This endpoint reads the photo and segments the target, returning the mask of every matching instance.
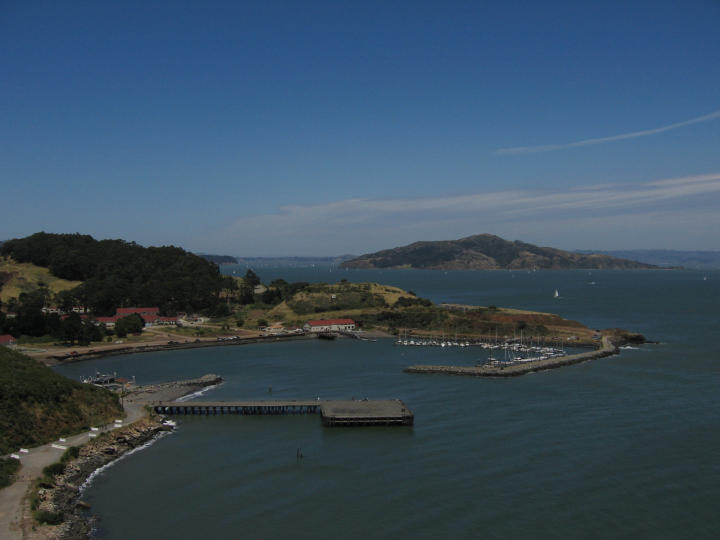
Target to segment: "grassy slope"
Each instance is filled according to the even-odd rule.
[[[29,263],[18,263],[9,258],[0,258],[0,283],[4,283],[0,292],[0,300],[5,303],[11,298],[17,298],[21,292],[27,292],[37,287],[39,283],[45,283],[53,294],[61,291],[73,288],[81,284],[81,281],[70,281],[58,278],[52,275],[47,268],[39,267]]]
[[[0,454],[8,453],[24,446],[34,446],[55,440],[59,437],[86,429],[90,426],[108,422],[122,414],[118,398],[115,394],[101,388],[73,381],[57,374],[39,362],[0,345]]]
[[[493,336],[497,330],[499,336],[512,335],[519,326],[523,326],[526,338],[533,335],[557,336],[565,338],[573,335],[586,342],[592,341],[592,330],[577,322],[565,319],[557,315],[523,310],[502,308],[492,309],[475,306],[468,311],[444,309],[437,306],[393,307],[399,298],[414,299],[413,295],[396,287],[374,284],[354,284],[316,285],[310,292],[302,291],[294,296],[290,302],[283,302],[269,311],[257,311],[250,319],[264,318],[298,324],[310,319],[350,317],[385,330],[395,328],[412,329],[424,334],[440,334],[447,332],[464,336]],[[333,302],[342,302],[344,293],[355,300],[359,291],[381,298],[387,303],[384,307],[350,306],[335,310]],[[309,313],[297,313],[291,308],[299,302],[306,308],[308,304],[314,309]],[[383,313],[387,316],[384,320],[378,320],[378,315]],[[332,303],[329,299],[333,293],[337,296]],[[387,318],[389,314],[397,319]],[[469,306],[455,306],[459,308]]]

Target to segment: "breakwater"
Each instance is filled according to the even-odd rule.
[[[478,367],[463,366],[421,365],[409,366],[403,370],[407,373],[418,373],[472,376],[483,377],[512,377],[549,369],[554,369],[616,354],[619,352],[618,346],[609,336],[603,336],[600,348],[592,351],[561,357],[524,362],[477,366]]]

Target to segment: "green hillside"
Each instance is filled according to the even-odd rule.
[[[19,263],[28,263],[48,269],[53,276],[70,281],[82,281],[82,284],[67,291],[58,300],[60,304],[88,306],[95,315],[113,315],[117,307],[132,306],[158,306],[162,313],[213,311],[219,303],[218,299],[223,287],[232,284],[232,280],[221,275],[217,265],[182,249],[173,246],[147,247],[121,240],[96,240],[89,235],[71,234],[53,234],[41,232],[25,238],[8,240],[0,248],[0,254]]]
[[[655,268],[651,265],[604,255],[575,253],[548,247],[541,247],[519,241],[508,241],[490,234],[482,234],[456,240],[446,241],[424,241],[364,255],[342,263],[341,267],[350,268],[406,268],[458,270],[475,269],[479,270],[490,269],[620,269]]]
[[[61,436],[87,429],[91,426],[109,422],[123,413],[117,395],[98,387],[73,381],[56,373],[39,362],[0,345],[0,454],[5,454],[23,447],[31,447],[50,442]]]

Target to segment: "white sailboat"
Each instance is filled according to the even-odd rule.
[[[559,293],[558,289],[555,289],[554,294],[554,298],[559,298]]]

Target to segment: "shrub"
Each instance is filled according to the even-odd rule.
[[[52,512],[44,510],[35,510],[34,515],[35,519],[40,523],[51,525],[56,525],[62,523],[64,520],[64,516],[62,512]]]
[[[20,465],[19,461],[15,459],[9,458],[0,458],[0,488],[8,486],[12,483],[12,477],[18,469]]]
[[[73,459],[77,458],[79,456],[80,448],[76,446],[72,446],[66,449],[60,460],[60,463],[64,464],[68,462]]]
[[[52,478],[58,475],[63,473],[65,469],[65,463],[58,462],[47,466],[43,469],[43,473],[49,477]]]

